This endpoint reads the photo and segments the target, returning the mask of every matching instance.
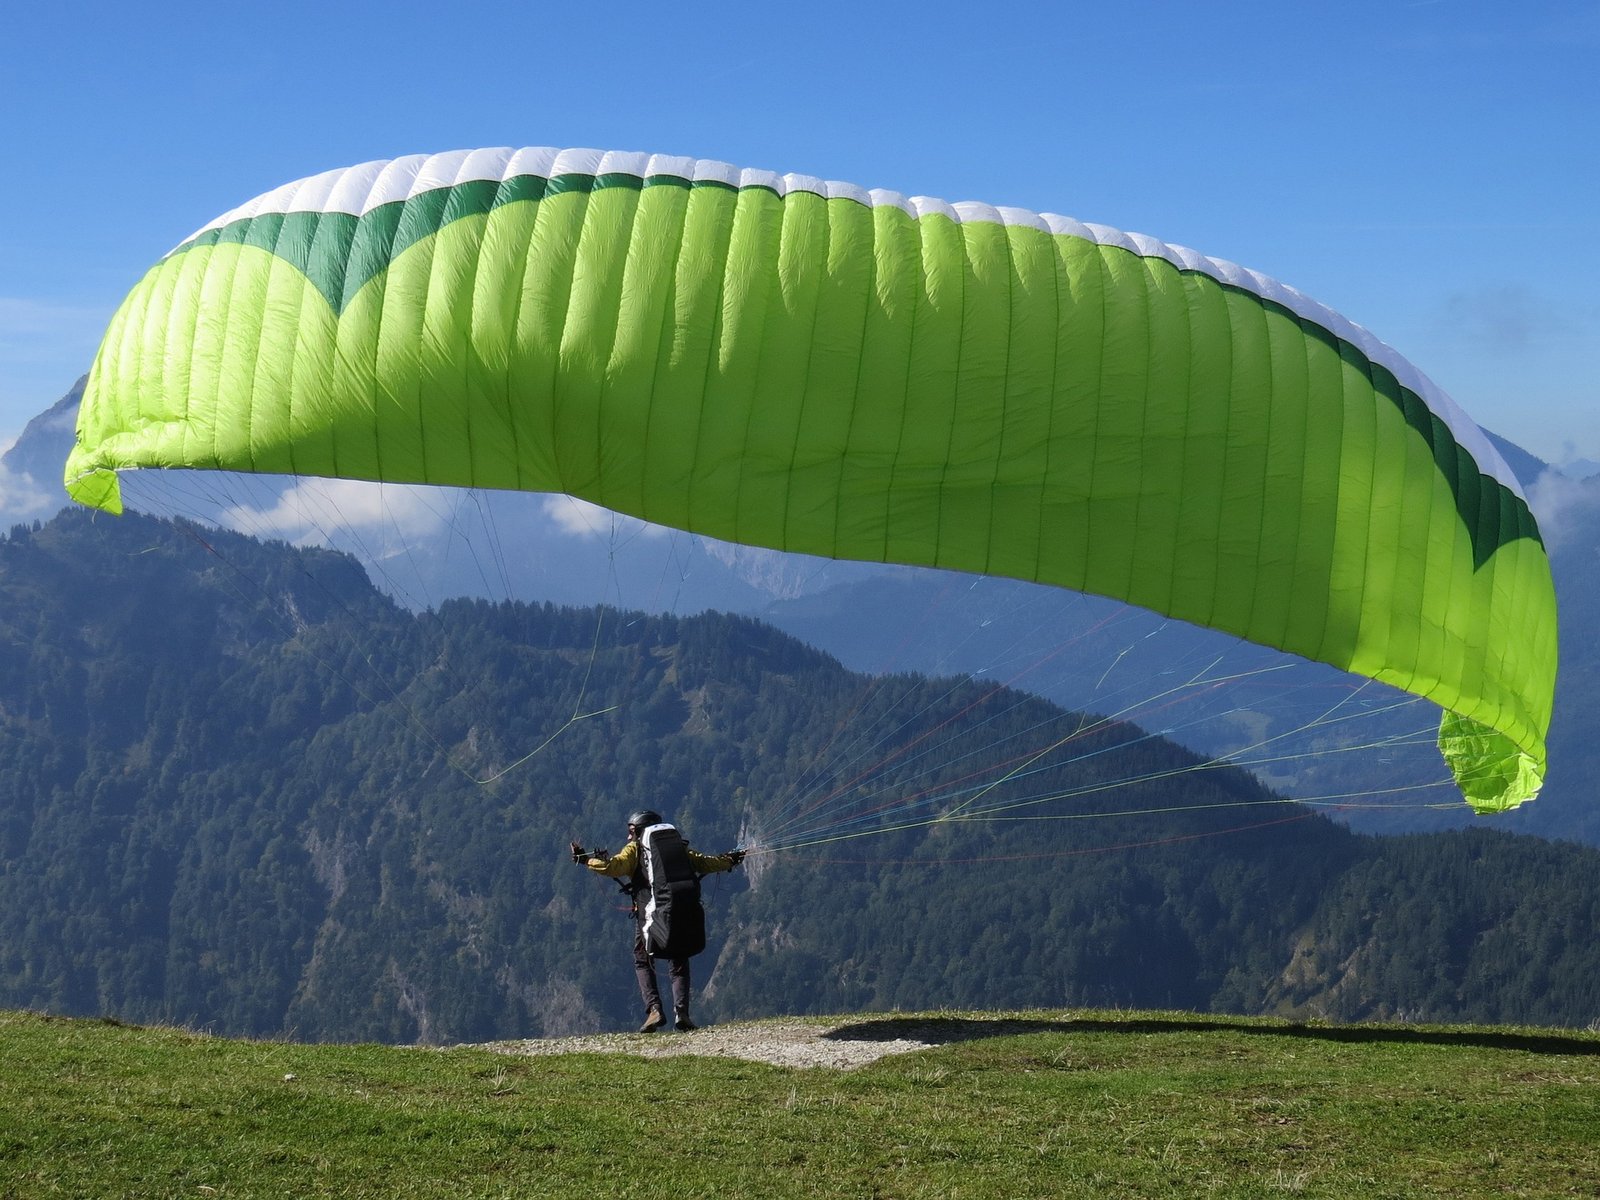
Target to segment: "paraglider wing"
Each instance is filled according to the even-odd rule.
[[[92,371],[65,477],[78,500],[117,512],[123,467],[207,468],[569,493],[643,519],[733,541],[833,557],[920,564],[1034,580],[1107,595],[1382,680],[1445,708],[1440,744],[1469,802],[1482,811],[1509,808],[1535,795],[1543,776],[1555,661],[1555,610],[1548,561],[1520,487],[1477,427],[1411,365],[1350,322],[1277,282],[1175,246],[1059,217],[917,198],[694,160],[582,151],[492,149],[368,164],[291,183],[215,220],[153,266],[116,314]]]

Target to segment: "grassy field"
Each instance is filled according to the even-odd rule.
[[[1600,1196],[1600,1034],[1472,1027],[1323,1027],[1188,1014],[1080,1012],[1008,1014],[1007,1036],[983,1036],[985,1015],[931,1014],[923,1021],[953,1031],[943,1046],[883,1059],[859,1070],[787,1069],[720,1057],[648,1059],[615,1053],[513,1058],[483,1051],[243,1042],[173,1030],[0,1012],[0,1196],[139,1197],[967,1197]]]

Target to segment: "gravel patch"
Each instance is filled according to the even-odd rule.
[[[628,1054],[651,1058],[687,1055],[731,1057],[786,1067],[852,1070],[891,1055],[908,1053],[952,1042],[1064,1028],[1062,1020],[936,1016],[924,1018],[885,1018],[827,1022],[780,1020],[728,1024],[681,1033],[664,1030],[653,1034],[625,1033],[495,1042],[478,1047],[507,1055],[553,1055],[579,1053]]]
[[[689,1055],[731,1057],[786,1067],[854,1069],[888,1055],[923,1049],[930,1044],[909,1038],[878,1040],[829,1040],[833,1027],[794,1022],[766,1022],[703,1028],[687,1033],[663,1031],[653,1034],[612,1034],[490,1043],[480,1048],[511,1055],[551,1055],[581,1053],[613,1053],[655,1058]]]

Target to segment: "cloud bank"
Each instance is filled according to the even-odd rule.
[[[627,540],[635,537],[658,538],[668,536],[672,531],[662,526],[652,524],[567,495],[553,495],[545,498],[542,511],[560,533],[579,538]]]
[[[269,507],[259,508],[245,502],[228,506],[219,513],[220,524],[258,537],[275,538],[301,545],[331,545],[351,537],[403,541],[429,536],[442,530],[449,521],[437,489],[351,480],[313,478],[298,481],[283,491]]]

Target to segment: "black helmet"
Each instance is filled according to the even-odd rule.
[[[642,830],[650,826],[662,823],[662,818],[658,813],[652,810],[639,810],[630,815],[628,819],[628,827]]]

